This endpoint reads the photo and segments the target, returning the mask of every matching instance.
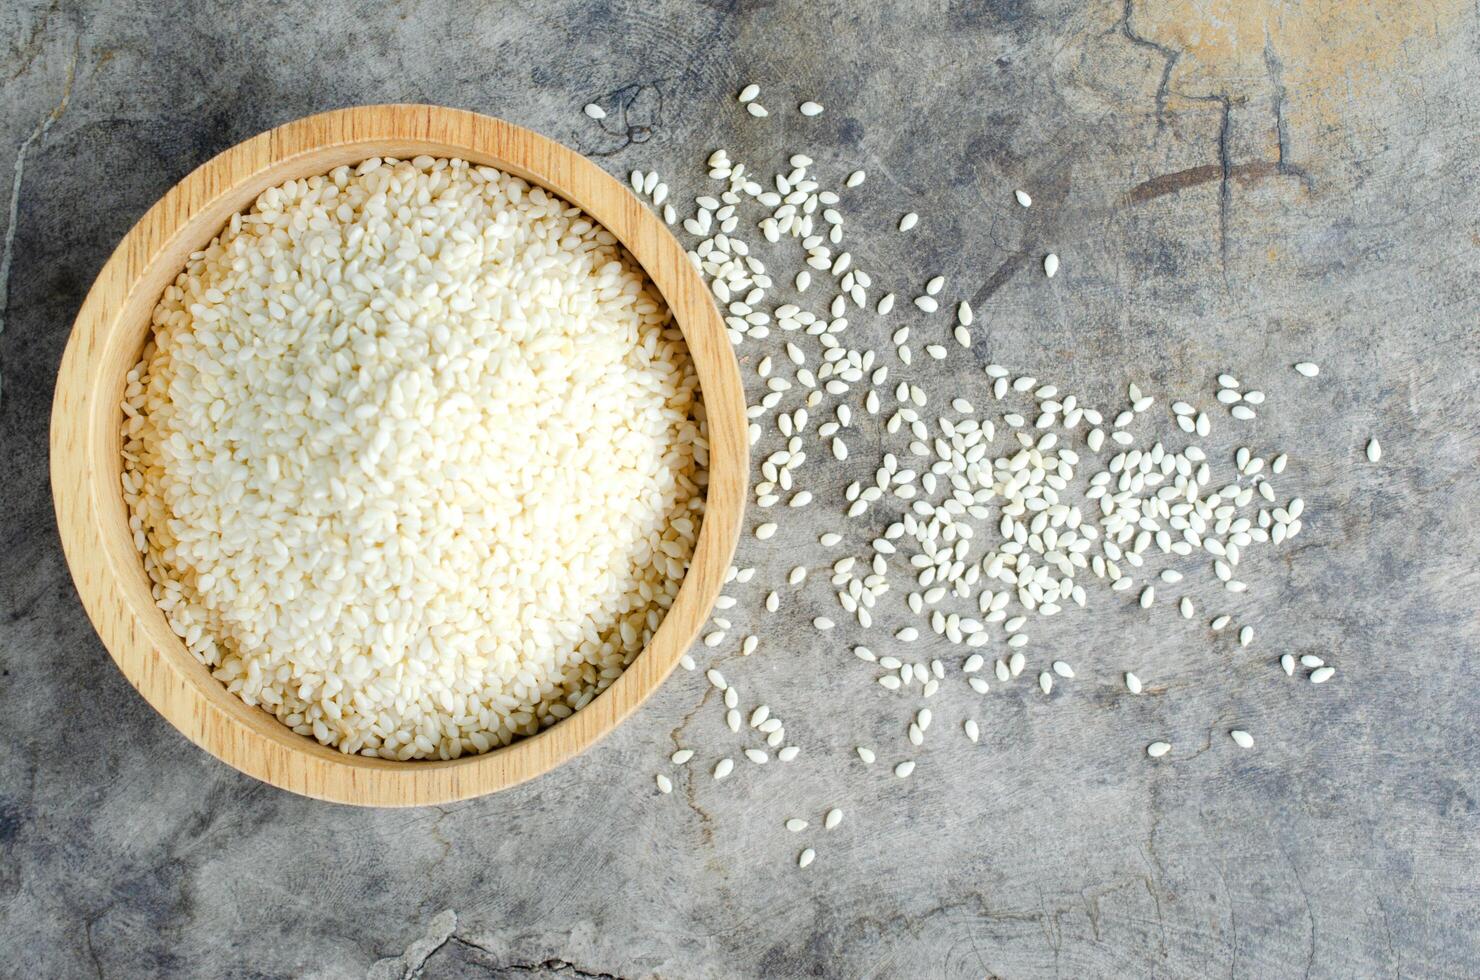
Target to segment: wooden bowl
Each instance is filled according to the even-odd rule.
[[[618,182],[585,158],[554,141],[500,120],[465,111],[422,105],[386,105],[337,110],[292,122],[231,147],[190,174],[158,201],[126,235],[96,279],[75,321],[56,385],[51,432],[51,473],[55,508],[65,553],[85,610],[119,668],[151,705],[190,740],[240,771],[295,793],[343,803],[390,806],[445,803],[494,792],[541,774],[586,749],[630,714],[668,675],[707,617],[720,590],[737,540],[748,470],[745,408],[736,359],[710,295],[682,248],[657,218]],[[654,638],[610,688],[569,718],[499,750],[451,761],[394,762],[341,753],[295,733],[272,716],[232,695],[188,652],[152,599],[149,582],[131,540],[121,488],[121,403],[126,372],[137,362],[149,331],[152,308],[195,250],[202,248],[266,188],[376,156],[412,157],[419,154],[461,158],[519,175],[582,208],[614,234],[639,262],[673,311],[694,359],[707,412],[711,451],[706,510],[689,573]]]

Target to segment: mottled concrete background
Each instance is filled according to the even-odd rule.
[[[0,974],[17,977],[601,977],[1480,976],[1477,500],[1480,254],[1476,9],[1467,3],[1065,0],[882,4],[553,0],[527,3],[12,0],[0,6],[0,214],[4,235],[1,429],[11,464],[0,531]],[[757,600],[799,554],[746,539],[741,560],[761,568],[734,619],[764,632],[762,652],[725,668],[749,697],[769,700],[805,751],[793,765],[746,766],[723,785],[687,772],[673,797],[656,796],[652,776],[678,740],[706,767],[735,746],[699,676],[681,673],[612,738],[561,771],[501,796],[438,809],[374,813],[301,800],[242,777],[184,741],[125,684],[84,619],[58,549],[45,468],[52,383],[72,317],[97,270],[124,232],[166,188],[216,152],[265,128],[323,108],[397,100],[444,103],[508,117],[593,155],[614,172],[658,167],[686,200],[705,182],[698,162],[717,145],[760,167],[805,149],[834,177],[862,164],[871,176],[849,212],[854,254],[891,286],[946,273],[948,297],[974,296],[984,340],[968,355],[917,372],[937,395],[982,391],[978,361],[988,356],[1108,404],[1131,378],[1158,394],[1207,394],[1216,372],[1230,369],[1271,396],[1257,423],[1238,428],[1221,413],[1209,448],[1288,449],[1294,461],[1279,486],[1308,500],[1305,532],[1292,547],[1262,550],[1246,564],[1253,591],[1230,605],[1199,570],[1191,595],[1257,626],[1259,640],[1245,651],[1159,603],[1150,616],[1096,591],[1094,609],[1034,630],[1034,664],[1069,651],[1080,675],[1045,699],[1026,680],[978,699],[954,677],[934,703],[938,720],[910,781],[887,777],[911,703],[880,689],[842,647],[799,624],[834,605],[819,574],[762,625]],[[820,856],[804,874],[782,819],[845,807],[843,827],[808,835]],[[1322,653],[1340,669],[1324,688],[1286,679],[1271,663],[1283,651]],[[737,112],[732,93],[757,79],[775,115],[760,123]],[[817,504],[776,540],[805,541],[842,518]],[[819,458],[805,480],[826,501],[850,478]],[[1117,685],[1127,667],[1158,683],[1161,693],[1132,700]],[[1161,735],[1175,743],[1171,761],[1151,765],[1140,750]],[[580,113],[591,99],[629,107],[599,125]],[[880,747],[882,765],[864,771],[849,750],[863,740]],[[1065,257],[1051,284],[1034,267],[1047,246]],[[1257,749],[1242,753],[1224,734],[1234,724],[1255,732]],[[908,241],[888,230],[910,208],[923,220]],[[984,723],[981,747],[958,735],[968,710]],[[1380,467],[1360,462],[1370,433],[1387,447]],[[1307,356],[1323,365],[1315,384],[1288,369]],[[816,121],[792,111],[806,97],[829,107]],[[1010,203],[1015,185],[1037,196],[1029,213]],[[850,338],[886,332],[862,316]]]

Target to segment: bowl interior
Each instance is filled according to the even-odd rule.
[[[744,406],[734,357],[712,302],[677,242],[623,186],[570,150],[501,121],[452,110],[396,106],[345,110],[288,124],[223,153],[175,186],[137,225],[105,267],[79,315],[59,379],[53,425],[53,482],[68,560],[89,613],[123,672],[166,717],[194,741],[241,770],[293,791],[346,802],[385,805],[443,802],[494,791],[543,772],[598,740],[662,681],[697,632],[717,595],[737,537],[746,466]],[[704,396],[711,443],[706,509],[689,572],[653,640],[606,691],[565,720],[498,750],[457,760],[396,762],[341,753],[291,731],[268,712],[241,702],[191,656],[152,599],[149,581],[131,541],[121,489],[121,408],[126,373],[141,356],[157,299],[196,252],[267,188],[377,156],[410,158],[420,154],[460,158],[517,175],[576,204],[611,231],[646,271],[684,332]]]

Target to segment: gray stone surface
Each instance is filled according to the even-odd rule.
[[[1131,1],[805,5],[735,2],[321,3],[15,0],[0,7],[0,192],[3,239],[3,439],[11,465],[0,530],[0,974],[19,977],[1150,976],[1474,976],[1480,973],[1477,537],[1475,378],[1480,368],[1476,9],[1458,2],[1145,5]],[[915,371],[935,396],[983,392],[978,362],[989,357],[1109,405],[1133,377],[1154,392],[1209,396],[1215,372],[1230,369],[1271,396],[1257,423],[1239,427],[1220,414],[1209,448],[1288,448],[1294,462],[1279,487],[1309,502],[1304,535],[1245,562],[1251,593],[1233,604],[1199,571],[1187,584],[1201,611],[1185,624],[1165,599],[1148,615],[1096,591],[1091,608],[1034,628],[1034,664],[1067,655],[1080,674],[1045,700],[1026,679],[976,698],[954,675],[933,703],[938,719],[911,780],[888,777],[913,701],[882,691],[844,649],[854,630],[823,638],[802,624],[834,605],[819,573],[768,619],[755,614],[765,588],[801,559],[822,570],[815,532],[843,521],[831,504],[784,516],[786,532],[767,546],[745,539],[740,560],[761,569],[734,619],[764,636],[760,653],[725,670],[784,717],[803,757],[712,783],[701,771],[735,746],[701,677],[680,672],[619,732],[576,762],[519,790],[445,808],[379,813],[316,803],[252,782],[190,746],[127,686],[88,626],[62,562],[49,501],[45,447],[53,379],[72,318],[95,272],[132,221],[194,165],[257,131],[322,108],[391,100],[440,102],[508,117],[592,154],[614,172],[657,167],[690,199],[712,147],[762,166],[804,149],[831,175],[863,164],[871,174],[848,211],[855,254],[887,285],[907,288],[940,270],[950,297],[974,296],[984,338],[969,355]],[[1326,654],[1340,670],[1323,689],[1285,678],[1271,662],[1285,650]],[[657,797],[651,776],[679,742],[700,751],[673,797]],[[1248,651],[1205,629],[1207,614],[1224,608],[1259,631]],[[852,477],[817,452],[805,479],[825,502]],[[730,98],[749,79],[761,81],[772,119],[751,121]],[[841,828],[791,836],[781,820],[845,808]],[[1154,683],[1155,694],[1130,699],[1117,685],[1127,667]],[[630,107],[597,125],[579,112],[592,99]],[[1142,746],[1159,736],[1175,743],[1170,762],[1149,764]],[[865,461],[884,443],[867,422],[852,448]],[[1380,467],[1361,462],[1361,446],[1375,432],[1388,450]],[[850,753],[859,741],[877,746],[881,765],[866,771]],[[1049,246],[1065,258],[1051,283],[1034,266]],[[889,231],[907,209],[924,216],[912,238]],[[958,735],[967,712],[984,724],[981,747]],[[1316,383],[1288,369],[1307,356],[1323,365]],[[1243,753],[1224,734],[1237,724],[1259,741]],[[816,121],[791,111],[805,97],[829,107]],[[793,866],[803,842],[820,854],[805,874]],[[1010,203],[1015,185],[1035,192],[1031,212]],[[865,315],[849,338],[887,335]]]

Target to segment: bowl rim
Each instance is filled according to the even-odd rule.
[[[704,624],[725,581],[743,518],[749,453],[743,389],[735,354],[709,292],[685,251],[661,221],[620,182],[574,150],[528,129],[475,112],[430,105],[390,104],[338,109],[294,120],[234,145],[201,165],[163,195],[126,234],[100,271],[77,314],[58,373],[51,423],[50,466],[54,504],[66,561],[87,614],[118,668],[152,707],[192,742],[243,773],[294,793],[345,804],[391,806],[442,804],[492,793],[538,776],[590,747],[635,710],[667,677]],[[559,195],[604,225],[638,261],[672,310],[695,362],[708,420],[710,453],[706,506],[689,572],[655,636],[607,690],[564,720],[500,749],[455,760],[397,762],[341,753],[295,733],[263,709],[246,705],[190,654],[155,604],[130,534],[121,489],[120,424],[124,376],[142,348],[157,297],[197,251],[266,188],[376,156],[412,157],[420,153],[465,159],[514,173]]]

